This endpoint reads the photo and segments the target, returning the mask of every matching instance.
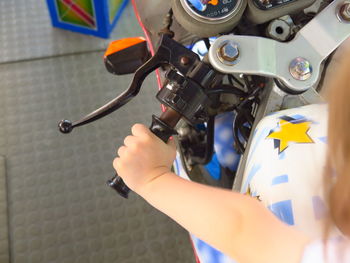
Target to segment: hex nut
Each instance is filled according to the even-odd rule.
[[[312,75],[312,67],[309,61],[303,58],[299,57],[295,59],[290,63],[290,67],[289,69],[292,76],[297,80],[305,81],[305,80],[309,79]]]
[[[341,19],[345,21],[350,22],[350,3],[345,3],[340,7],[339,11],[339,15]]]
[[[233,65],[237,64],[237,60],[238,60],[240,54],[239,50],[239,46],[236,42],[232,41],[225,41],[225,43],[224,41],[219,49],[218,49],[217,53],[219,60],[223,63],[227,65]]]

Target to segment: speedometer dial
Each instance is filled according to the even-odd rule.
[[[194,18],[198,20],[205,20],[214,22],[217,21],[221,21],[230,18],[235,12],[238,6],[239,0],[180,0],[188,13]]]
[[[235,27],[240,20],[247,5],[247,0],[172,0],[172,7],[177,21],[189,32],[201,37],[208,37],[217,35],[217,34],[229,32]]]

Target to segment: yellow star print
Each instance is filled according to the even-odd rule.
[[[244,194],[250,196],[254,198],[259,201],[262,201],[260,197],[260,195],[254,196],[253,195],[252,191],[251,190],[251,186],[249,185],[246,193]]]
[[[308,132],[310,128],[311,122],[308,121],[300,123],[294,123],[284,120],[280,120],[279,123],[280,130],[278,131],[273,132],[266,138],[269,138],[279,140],[280,143],[279,147],[279,151],[280,153],[284,151],[289,145],[290,142],[299,143],[314,143],[314,142],[310,137],[307,132]]]

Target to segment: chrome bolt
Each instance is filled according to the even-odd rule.
[[[290,64],[290,65],[289,69],[292,76],[297,80],[306,80],[310,78],[312,74],[312,67],[309,61],[303,58],[299,57],[297,58],[295,58]]]
[[[238,57],[239,59],[239,47],[237,43],[232,41],[225,41],[219,49],[218,48],[217,55],[221,62],[227,65],[235,65],[237,62]]]
[[[341,19],[346,21],[349,22],[350,22],[350,3],[345,3],[340,7],[339,11],[339,15]]]

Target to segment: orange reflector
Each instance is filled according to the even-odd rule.
[[[119,40],[114,41],[110,43],[104,55],[106,57],[117,52],[125,49],[138,44],[147,41],[142,37],[136,37],[132,38],[127,38]]]

